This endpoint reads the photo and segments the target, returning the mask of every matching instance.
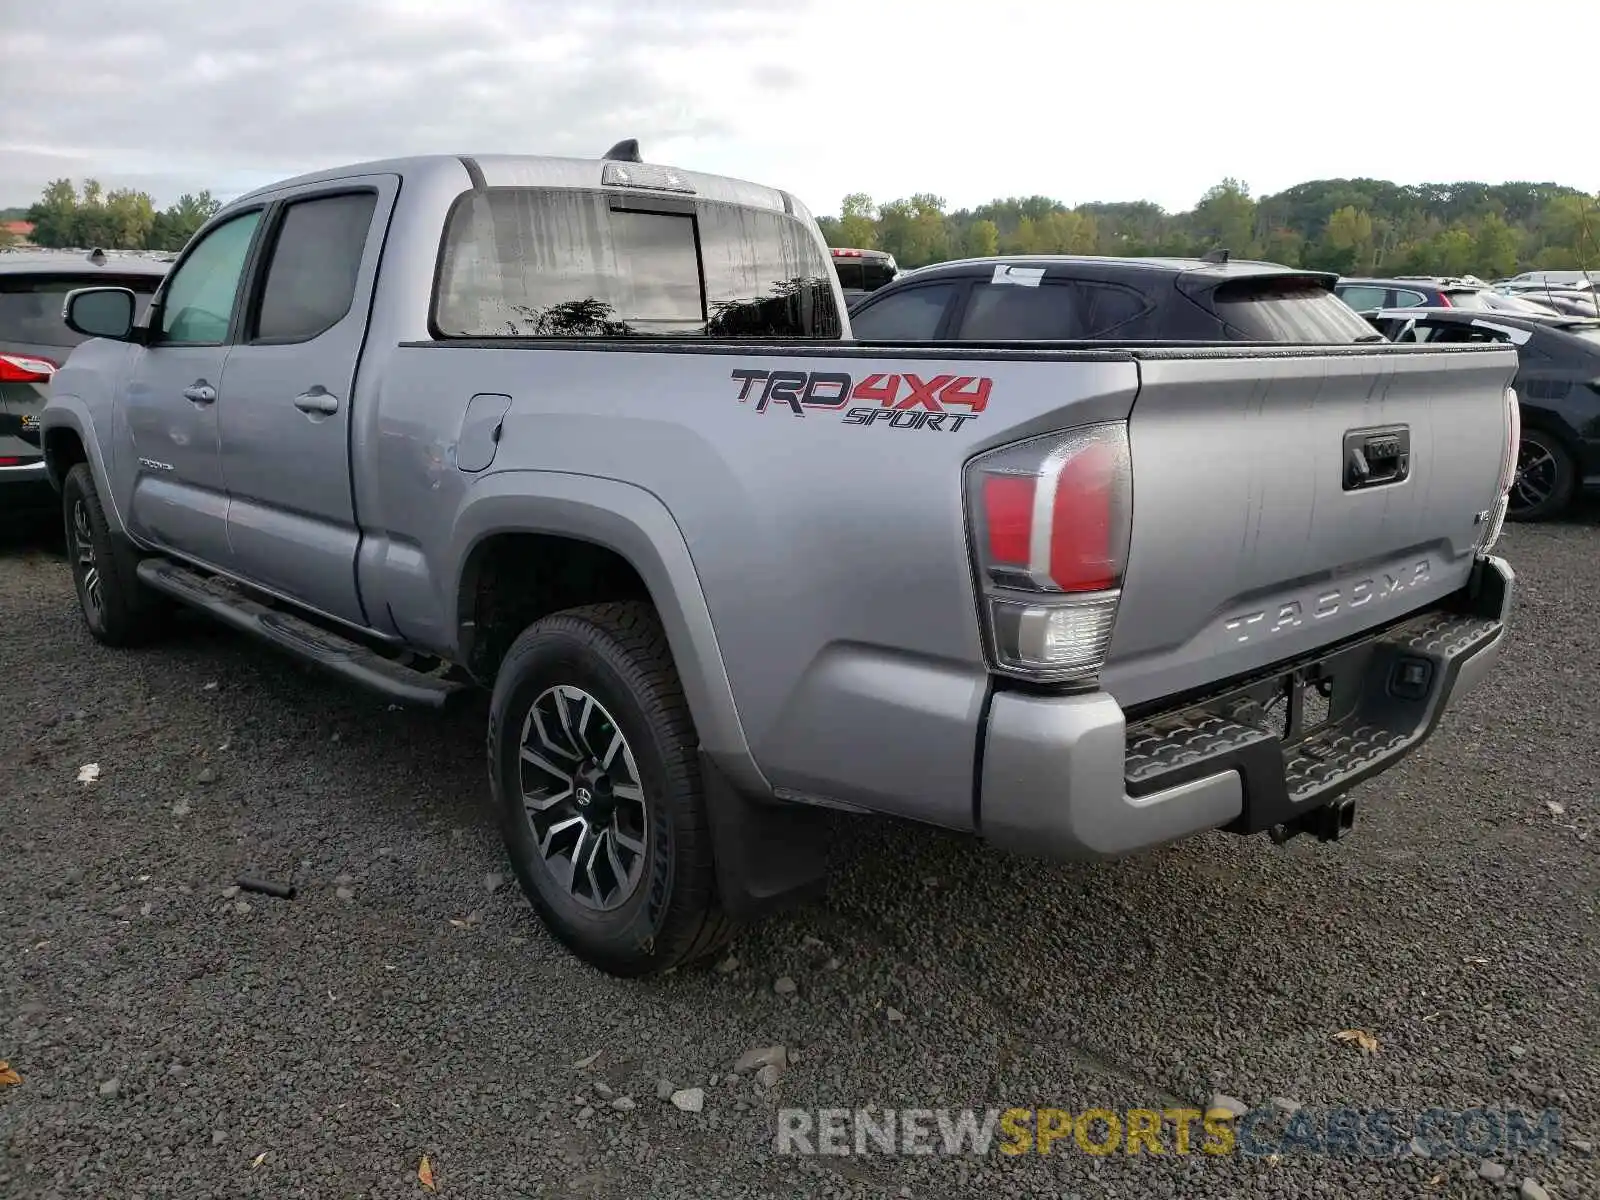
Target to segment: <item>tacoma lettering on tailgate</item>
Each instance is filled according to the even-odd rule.
[[[857,381],[847,373],[734,369],[730,377],[741,385],[737,399],[742,403],[753,401],[755,411],[763,413],[778,408],[800,418],[814,412],[844,412],[844,424],[868,427],[880,423],[894,429],[926,429],[953,433],[985,410],[993,384],[990,378],[944,374],[926,378],[912,373],[873,373]]]
[[[1299,600],[1282,603],[1274,610],[1262,610],[1238,615],[1226,621],[1224,627],[1240,643],[1261,639],[1303,625],[1307,620],[1318,621],[1386,599],[1396,593],[1420,586],[1428,580],[1430,573],[1429,560],[1422,560],[1407,568],[1399,568],[1321,591],[1310,600],[1311,610],[1306,613],[1306,604]]]

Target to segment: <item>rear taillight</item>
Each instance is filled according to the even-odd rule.
[[[1439,307],[1454,307],[1454,306],[1447,293],[1440,292],[1438,297],[1439,301]]]
[[[1132,499],[1130,459],[1125,423],[1111,423],[1038,437],[979,455],[966,464],[966,483],[972,550],[980,585],[992,660],[997,669],[1041,680],[1076,679],[1099,671],[1108,647],[1128,550]]]
[[[1520,447],[1521,422],[1519,401],[1514,389],[1508,387],[1504,393],[1506,438],[1503,444],[1496,501],[1488,514],[1484,529],[1478,540],[1478,551],[1485,554],[1492,549],[1501,534],[1508,507],[1510,490],[1514,483]]]
[[[0,354],[0,382],[9,383],[40,383],[49,381],[58,368],[58,364],[48,358],[11,354]]]

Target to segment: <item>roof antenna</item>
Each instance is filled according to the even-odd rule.
[[[89,261],[97,265],[103,265],[106,260],[106,256],[105,251],[101,248],[96,247],[86,256]]]
[[[642,162],[638,140],[633,138],[629,138],[618,142],[602,157],[604,161]]]
[[[1201,261],[1208,264],[1219,265],[1228,263],[1230,258],[1230,250],[1226,248],[1215,248],[1204,253],[1201,257]]]

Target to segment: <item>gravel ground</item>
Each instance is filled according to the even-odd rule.
[[[1520,574],[1520,602],[1502,670],[1399,769],[1364,787],[1355,836],[1336,847],[1211,836],[1117,865],[1052,867],[998,855],[964,839],[886,822],[849,821],[829,900],[742,935],[729,962],[647,983],[615,982],[576,963],[546,937],[507,873],[488,805],[479,708],[448,720],[390,710],[241,638],[198,622],[160,649],[119,655],[97,647],[82,629],[59,551],[22,536],[0,544],[0,719],[9,736],[0,818],[0,1050],[22,1081],[0,1089],[0,1196],[419,1196],[424,1155],[439,1195],[479,1197],[1098,1197],[1600,1196],[1600,1160],[1573,1140],[1600,1140],[1600,696],[1592,682],[1600,641],[1600,508],[1555,527],[1509,529],[1502,546]],[[1045,1156],[777,1157],[776,1107],[1170,1107],[1206,1101],[1217,1091],[1254,1106],[1285,1096],[1308,1111],[1493,1107],[1560,1112],[1562,1152],[1416,1157],[1088,1155],[1066,1140]],[[791,1059],[775,1092],[730,1069],[742,1052],[782,1044]],[[241,871],[296,883],[293,901],[226,891]],[[705,1089],[704,1111],[687,1112],[657,1098],[660,1082]],[[1332,1039],[1349,1028],[1377,1037],[1373,1055]]]

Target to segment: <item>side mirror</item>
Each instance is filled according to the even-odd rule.
[[[87,337],[131,341],[137,301],[132,289],[117,287],[91,287],[72,290],[67,294],[63,310],[64,321],[68,328]]]

